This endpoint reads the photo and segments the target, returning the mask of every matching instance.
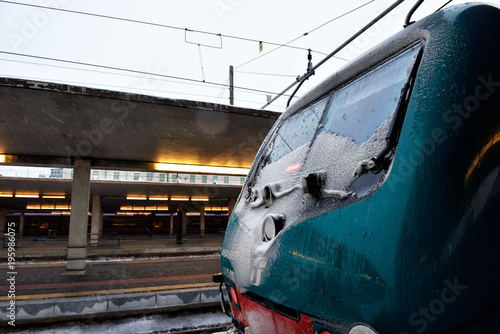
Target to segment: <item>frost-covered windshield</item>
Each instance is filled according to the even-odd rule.
[[[300,113],[293,116],[290,119],[283,123],[275,137],[271,152],[267,157],[267,164],[274,163],[304,144],[310,143],[314,136],[323,113],[324,112],[327,100],[323,98],[323,100]]]
[[[349,191],[348,187],[354,179],[359,164],[378,156],[386,147],[386,141],[403,89],[407,83],[420,47],[416,46],[385,63],[345,86],[329,94],[319,101],[284,121],[272,139],[264,157],[263,169],[258,173],[256,181],[260,186],[285,179],[290,179],[293,175],[302,176],[319,171],[326,173],[325,190]]]

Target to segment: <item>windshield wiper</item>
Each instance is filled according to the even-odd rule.
[[[367,163],[364,170],[373,170],[377,173],[386,167],[386,158],[395,148],[399,138],[402,128],[405,116],[409,103],[413,86],[415,82],[419,66],[423,51],[421,49],[417,55],[417,56],[408,80],[402,89],[400,97],[396,107],[396,113],[391,123],[386,140],[387,145],[384,149],[378,156],[371,159],[373,163]],[[362,171],[358,168],[356,172]]]
[[[250,205],[252,208],[256,208],[266,204],[266,207],[270,206],[274,199],[283,197],[289,194],[298,189],[302,189],[302,185],[296,185],[288,189],[281,191],[279,189],[281,184],[277,183],[267,184],[262,188],[252,192],[252,194],[249,199],[253,199],[253,201]]]

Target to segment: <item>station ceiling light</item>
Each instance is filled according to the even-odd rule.
[[[15,158],[16,158],[15,156],[11,155],[0,154],[0,163],[8,163],[12,162],[16,160]]]
[[[19,193],[21,194],[16,193],[15,196],[17,198],[39,198],[39,194],[29,193]]]
[[[51,214],[56,215],[70,215],[71,213],[71,211],[52,211]]]
[[[120,206],[120,212],[130,212],[139,213],[143,211],[145,212],[156,211],[165,211],[169,210],[167,205],[163,205],[159,204],[161,205],[154,205],[138,206],[124,205]]]
[[[42,198],[45,199],[64,199],[67,197],[64,195],[42,195]]]
[[[226,167],[220,166],[189,165],[180,164],[160,163],[155,164],[155,169],[159,171],[187,173],[210,174],[235,175],[245,176],[249,173],[249,168]]]
[[[71,210],[71,205],[66,203],[28,203],[26,207],[26,209],[33,210],[61,210],[66,211]]]
[[[195,196],[191,197],[191,200],[194,201],[209,201],[209,198],[207,197],[196,197]]]
[[[189,197],[187,196],[172,196],[170,199],[173,201],[189,201]]]
[[[147,196],[145,195],[129,195],[125,198],[128,200],[147,200]]]
[[[150,196],[149,199],[150,200],[164,201],[168,201],[168,196]]]
[[[206,206],[205,209],[205,211],[228,211],[228,207],[214,206]]]

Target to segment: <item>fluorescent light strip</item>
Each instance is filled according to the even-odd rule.
[[[67,197],[64,195],[42,195],[42,198],[47,199],[64,199]]]
[[[135,211],[133,212],[148,211],[156,211],[158,210],[163,211],[168,210],[168,206],[164,205],[152,205],[148,206],[121,206],[120,208],[120,212],[128,212]]]
[[[15,156],[11,155],[0,154],[0,163],[14,162],[13,161]]]
[[[125,198],[128,200],[147,200],[147,196],[139,195],[130,195]]]
[[[186,196],[182,197],[178,196],[180,197],[173,197],[175,196],[171,197],[171,200],[174,201],[189,201],[189,197]]]
[[[18,198],[39,198],[39,195],[37,194],[15,194],[15,197]]]
[[[191,197],[191,200],[194,201],[209,201],[209,198],[205,197]]]
[[[56,215],[56,214],[59,215],[67,215],[71,214],[71,211],[52,211],[51,214]]]
[[[150,200],[166,201],[168,201],[169,197],[168,199],[168,196],[150,196],[149,199]]]
[[[31,203],[27,204],[26,209],[37,210],[65,210],[63,211],[71,210],[71,205],[66,203],[57,203],[53,204],[41,203]]]
[[[228,211],[228,207],[220,207],[215,206],[211,207],[205,207],[205,211]]]
[[[234,175],[238,175],[245,176],[249,173],[249,168],[240,168],[230,167],[214,166],[192,165],[175,164],[165,163],[155,163],[155,169],[159,171],[178,172],[194,173],[205,174],[213,174]]]

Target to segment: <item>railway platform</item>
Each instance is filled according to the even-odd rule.
[[[188,235],[182,244],[177,244],[175,237],[167,236],[163,237],[140,235],[135,235],[117,240],[105,237],[96,247],[88,247],[87,267],[84,275],[69,275],[66,270],[67,237],[43,238],[25,236],[20,238],[15,254],[15,261],[13,265],[7,261],[8,255],[5,248],[0,250],[1,258],[0,273],[7,278],[0,281],[0,327],[7,328],[13,324],[17,326],[37,322],[50,322],[58,320],[113,316],[125,314],[143,314],[191,308],[213,307],[219,304],[219,286],[211,282],[211,275],[220,271],[220,253],[223,239],[221,235],[208,235],[204,238]]]

